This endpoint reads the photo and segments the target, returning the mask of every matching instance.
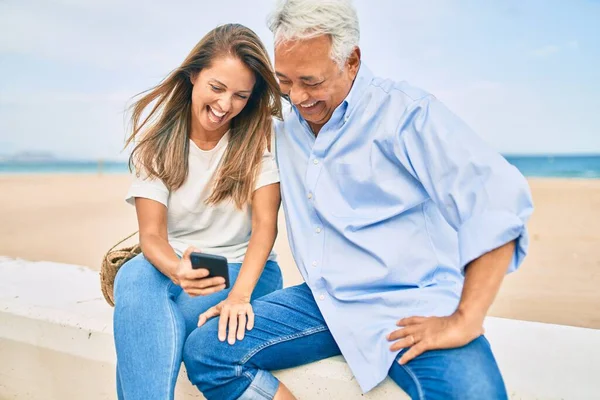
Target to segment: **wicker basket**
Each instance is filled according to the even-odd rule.
[[[132,246],[118,249],[114,249],[125,241],[137,234],[137,231],[121,240],[108,251],[103,258],[100,273],[100,279],[102,292],[108,304],[114,307],[114,282],[117,272],[124,263],[141,253],[141,248],[139,244]]]

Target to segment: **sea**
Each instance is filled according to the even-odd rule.
[[[504,155],[508,162],[514,165],[527,177],[547,177],[600,179],[600,154],[596,155]],[[71,161],[67,160],[35,161],[0,161],[0,174],[124,174],[129,173],[127,162],[121,161]]]

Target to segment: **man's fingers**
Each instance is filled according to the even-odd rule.
[[[419,324],[423,322],[428,319],[425,317],[407,317],[409,318],[404,318],[399,320],[396,324],[398,326],[408,326],[410,325]]]
[[[400,339],[391,345],[390,348],[391,351],[397,351],[406,348],[408,348],[414,345],[420,341],[412,334],[410,334]]]
[[[413,325],[406,328],[396,330],[388,335],[388,341],[395,341],[390,347],[390,351],[398,351],[405,348],[409,348],[419,342],[421,338],[423,333],[421,327],[416,325]]]
[[[390,333],[387,337],[388,341],[394,341],[415,333],[417,329],[413,326],[408,326],[410,327],[398,329]]]
[[[212,307],[206,311],[204,313],[200,314],[198,322],[198,327],[200,327],[210,319],[219,315],[220,313],[216,306]]]
[[[417,357],[427,350],[426,346],[425,346],[424,342],[420,342],[409,348],[407,352],[403,354],[399,361],[398,361],[400,365],[403,365],[409,362],[413,359]]]

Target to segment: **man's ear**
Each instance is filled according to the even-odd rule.
[[[353,75],[356,75],[360,66],[361,56],[361,51],[359,47],[358,46],[353,49],[347,60],[347,64],[349,72]]]

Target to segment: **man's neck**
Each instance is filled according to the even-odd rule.
[[[319,132],[322,128],[325,125],[323,124],[315,124],[307,121],[310,128],[315,137],[317,137]]]

